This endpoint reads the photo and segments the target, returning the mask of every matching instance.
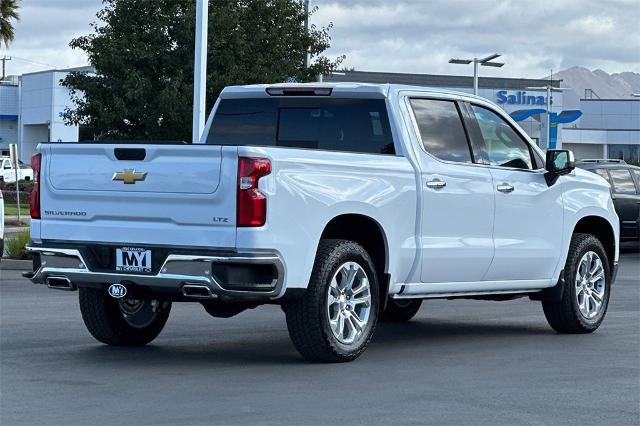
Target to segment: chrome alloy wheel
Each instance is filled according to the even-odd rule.
[[[357,262],[346,262],[340,266],[330,282],[327,297],[327,313],[331,330],[335,338],[343,344],[351,344],[362,335],[368,324],[371,312],[371,296],[369,280],[363,268]]]
[[[592,319],[598,315],[603,305],[605,294],[605,271],[601,260],[598,254],[592,251],[587,251],[580,260],[576,273],[575,284],[575,295],[579,310],[583,317],[587,319]]]

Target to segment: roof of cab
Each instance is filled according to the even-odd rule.
[[[352,82],[333,82],[327,83],[313,82],[311,83],[290,83],[258,84],[235,86],[227,86],[220,94],[220,98],[240,98],[249,96],[254,97],[266,97],[270,96],[265,92],[269,88],[329,88],[333,89],[333,94],[366,95],[373,95],[388,96],[391,92],[410,91],[417,91],[427,93],[442,95],[448,95],[452,97],[461,97],[486,101],[486,99],[468,93],[430,87],[395,84],[379,84]]]

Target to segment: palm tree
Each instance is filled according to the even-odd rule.
[[[19,6],[19,0],[0,0],[0,44],[4,43],[7,48],[15,37],[14,20],[16,21],[20,19],[19,15],[17,11]]]

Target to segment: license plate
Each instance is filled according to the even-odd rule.
[[[151,256],[152,256],[151,250],[137,247],[123,247],[121,248],[116,248],[116,271],[131,272],[137,272],[150,273],[152,270]]]

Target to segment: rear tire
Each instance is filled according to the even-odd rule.
[[[355,242],[344,240],[322,240],[319,245],[309,285],[304,295],[299,299],[290,302],[283,306],[285,312],[289,334],[294,345],[301,355],[310,361],[321,362],[342,362],[354,360],[363,352],[371,339],[378,320],[379,294],[377,278],[372,260],[364,248]]]
[[[386,322],[406,322],[412,319],[416,315],[420,308],[422,303],[422,299],[392,299],[390,298],[387,303],[387,306],[382,315],[381,321]]]
[[[610,292],[611,277],[608,258],[601,242],[591,234],[576,233],[572,238],[567,259],[564,270],[564,286],[561,301],[543,301],[542,304],[545,316],[550,326],[559,333],[568,334],[590,333],[596,330],[602,322],[607,311]]]
[[[79,288],[79,301],[82,317],[88,330],[96,340],[109,345],[120,346],[142,346],[154,340],[162,330],[169,316],[171,308],[171,302],[163,302],[152,300],[115,299],[108,295],[105,289]]]

